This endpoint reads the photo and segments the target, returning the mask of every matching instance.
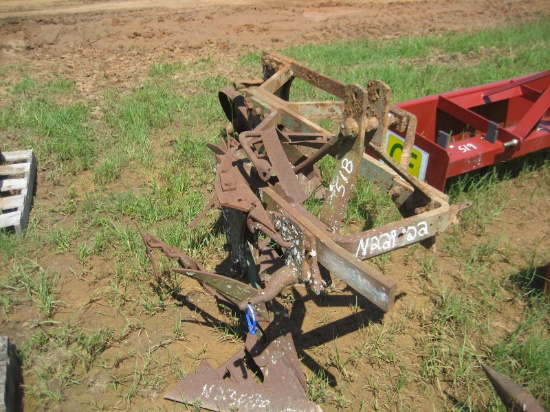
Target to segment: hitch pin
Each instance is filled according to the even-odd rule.
[[[513,139],[509,141],[504,143],[503,144],[504,147],[513,147],[518,145],[519,141],[518,139]]]

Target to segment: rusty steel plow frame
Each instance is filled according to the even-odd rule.
[[[168,393],[169,399],[188,403],[198,397],[203,407],[215,410],[317,410],[317,406],[309,401],[304,391],[307,387],[284,317],[278,315],[276,296],[286,285],[302,282],[317,295],[331,283],[331,273],[386,312],[393,307],[397,284],[365,261],[369,258],[418,242],[427,247],[433,246],[435,237],[451,224],[459,210],[467,205],[449,206],[447,196],[408,173],[407,168],[414,142],[416,119],[412,114],[390,104],[390,88],[381,81],[370,80],[365,88],[358,84],[345,84],[308,68],[285,56],[272,53],[263,55],[264,79],[245,80],[219,91],[220,103],[230,123],[220,145],[210,145],[216,156],[215,195],[206,209],[192,222],[193,226],[213,207],[221,208],[229,252],[226,276],[205,272],[197,262],[151,235],[142,234],[149,254],[155,247],[179,261],[181,268],[176,270],[196,279],[217,297],[244,311],[256,311],[261,336],[248,335],[245,348],[216,370],[205,364]],[[398,221],[350,235],[341,233],[346,209],[360,174],[388,193],[403,217]],[[298,78],[329,94],[333,100],[318,102],[289,102],[291,83]],[[401,162],[397,163],[385,152],[384,142],[389,124],[406,135]],[[334,157],[335,165],[330,181],[323,185],[318,164],[327,154]],[[315,198],[323,200],[319,218],[308,211],[306,200]],[[328,120],[337,125],[335,132],[325,129],[318,124]],[[246,284],[234,279],[243,277],[249,279]],[[366,149],[379,158],[373,158],[365,153]]]

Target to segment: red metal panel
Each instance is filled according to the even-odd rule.
[[[548,110],[550,106],[550,86],[546,90],[533,105],[530,109],[525,115],[514,129],[514,134],[515,134],[523,138],[526,138],[530,132],[538,123],[542,117]]]
[[[398,103],[397,106],[414,114],[417,118],[417,126],[414,145],[426,151],[430,155],[426,177],[426,182],[439,189],[444,188],[446,178],[464,173],[502,161],[507,160],[550,147],[550,70],[539,73],[453,91]],[[436,140],[440,130],[451,135],[450,145],[445,149],[437,145]],[[486,139],[490,122],[497,123],[497,140],[492,144]]]

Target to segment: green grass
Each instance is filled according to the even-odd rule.
[[[85,101],[79,100],[75,102],[67,101],[69,96],[75,92],[74,83],[64,78],[57,78],[42,84],[29,77],[25,77],[21,82],[14,83],[11,88],[11,98],[8,105],[0,108],[0,132],[4,131],[22,136],[18,149],[32,148],[36,151],[39,161],[54,169],[56,175],[73,174],[89,169],[95,161],[99,142],[93,135],[90,123],[90,108]]]
[[[215,160],[205,145],[219,140],[225,121],[217,100],[217,89],[233,81],[232,75],[259,71],[258,53],[220,62],[209,56],[187,63],[163,59],[144,69],[133,88],[101,90],[101,99],[92,101],[75,87],[75,80],[52,75],[48,79],[14,66],[0,67],[5,94],[0,105],[0,149],[34,148],[38,155],[40,178],[49,183],[35,199],[28,231],[21,237],[0,230],[0,313],[19,327],[28,403],[62,409],[67,398],[83,397],[82,403],[105,409],[158,407],[163,390],[204,359],[222,362],[216,348],[241,345],[246,325],[231,313],[201,312],[209,299],[179,276],[168,273],[174,263],[159,259],[165,282],[155,284],[135,223],[196,258],[210,270],[226,256],[224,234],[214,211],[193,231],[184,227],[200,212],[213,193]],[[540,295],[541,268],[550,258],[546,237],[533,245],[515,244],[510,234],[494,232],[512,203],[510,183],[527,184],[531,178],[541,183],[529,196],[539,205],[548,203],[549,170],[548,151],[485,171],[452,179],[447,190],[453,204],[468,199],[475,204],[461,215],[460,224],[443,235],[436,255],[411,246],[403,259],[388,253],[372,261],[382,269],[403,274],[399,281],[407,290],[392,312],[377,321],[362,302],[347,305],[359,327],[357,331],[305,350],[317,363],[318,369],[309,372],[310,398],[327,410],[419,410],[428,405],[438,410],[503,410],[479,366],[483,361],[518,381],[550,407],[545,384],[549,379],[549,303]],[[544,20],[527,25],[470,34],[453,34],[386,41],[363,41],[293,47],[284,52],[320,71],[349,83],[378,77],[392,86],[394,102],[549,68],[550,25]],[[397,219],[397,213],[387,196],[360,178],[345,217],[345,226],[355,233]],[[308,307],[305,312],[318,327],[333,323],[340,313],[333,310],[329,293],[319,307]],[[326,95],[296,82],[292,97],[299,100],[323,99]],[[320,164],[323,177],[330,176],[335,163],[329,157]],[[321,202],[311,198],[306,205],[316,215]],[[294,297],[284,304],[295,305],[301,300]],[[548,220],[541,206],[541,225]],[[104,399],[94,399],[98,387]]]
[[[532,394],[540,399],[547,407],[550,403],[550,396],[547,383],[550,378],[550,340],[548,336],[548,320],[550,316],[550,306],[544,295],[540,294],[529,299],[530,306],[525,312],[517,329],[512,332],[501,342],[492,348],[490,358],[492,365],[518,383],[529,388]]]
[[[392,89],[392,101],[400,101],[484,83],[547,69],[550,59],[546,49],[550,39],[550,30],[547,18],[527,25],[466,34],[451,33],[434,36],[401,38],[387,42],[369,39],[357,42],[337,42],[324,45],[305,45],[286,49],[285,53],[319,71],[345,82],[358,82],[364,84],[370,79],[379,79],[387,83]]]
[[[9,308],[7,304],[13,303],[18,301],[14,292],[24,292],[27,300],[34,302],[44,317],[48,320],[52,319],[56,310],[63,302],[55,298],[58,294],[57,289],[58,277],[57,273],[51,275],[34,262],[30,261],[14,261],[12,272],[10,276],[3,279],[3,286],[7,293],[3,299],[6,303],[3,304],[5,310]]]

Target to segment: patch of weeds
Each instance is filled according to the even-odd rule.
[[[53,242],[56,247],[56,253],[63,253],[69,251],[70,247],[70,240],[71,234],[66,230],[61,228],[57,228],[50,231],[50,236]]]
[[[86,262],[93,252],[92,248],[85,242],[83,243],[78,244],[77,249],[78,247],[78,258],[81,263],[82,263]]]
[[[188,224],[204,208],[204,197],[200,189],[191,187],[189,183],[191,179],[189,174],[176,172],[173,177],[165,186],[153,181],[149,187],[139,191],[133,190],[128,190],[105,194],[92,196],[85,201],[85,211],[93,220],[93,215],[104,211],[104,216],[113,220],[119,220],[121,215],[137,219],[141,225],[145,225],[173,218],[177,218],[183,225]]]
[[[118,342],[128,338],[130,334],[136,331],[144,329],[144,325],[140,318],[127,318],[124,326],[120,332],[115,336],[114,340]]]
[[[136,228],[132,226],[124,226],[113,221],[112,224],[112,231],[114,240],[119,246],[122,253],[129,255],[135,256],[141,254],[143,246],[143,242]]]
[[[461,249],[459,253],[464,263],[464,273],[465,277],[473,277],[475,280],[482,276],[488,276],[487,269],[489,269],[495,261],[496,255],[498,253],[500,245],[500,239],[496,240],[489,240],[487,241],[481,240],[474,243],[466,250]]]
[[[329,390],[330,384],[329,378],[323,369],[320,369],[312,378],[308,380],[309,390],[309,399],[313,402],[317,404],[323,403],[329,399],[332,395],[330,388]]]
[[[417,37],[401,37],[391,41],[382,43],[369,39],[358,41],[341,41],[318,45],[301,45],[282,51],[288,55],[321,72],[334,77],[346,83],[355,82],[359,79],[382,79],[391,86],[395,101],[401,101],[493,81],[496,79],[516,76],[521,73],[529,73],[546,70],[550,62],[550,57],[544,51],[549,41],[549,32],[546,18],[541,19],[527,24],[487,30],[463,35],[452,33],[441,35]],[[464,60],[457,69],[455,60],[448,63],[438,61],[437,55],[455,55],[459,53],[478,55],[480,59]],[[490,48],[500,52],[483,55],[480,50]],[[526,49],[525,44],[532,46]]]
[[[219,339],[221,342],[225,342],[242,343],[243,338],[246,334],[247,330],[242,320],[237,317],[233,317],[227,322],[221,322],[219,321],[214,324],[214,330],[220,335]]]
[[[162,312],[166,309],[166,305],[163,300],[162,300],[156,295],[151,297],[149,294],[142,292],[141,299],[141,305],[144,311],[147,315],[152,316],[158,313]]]
[[[167,126],[173,121],[176,115],[185,109],[189,109],[186,99],[180,96],[170,89],[161,84],[148,82],[143,87],[136,89],[130,94],[120,95],[114,91],[108,92],[106,96],[105,119],[108,124],[120,132],[126,143],[131,144],[142,144],[148,142],[147,131]]]
[[[0,283],[0,304],[1,308],[9,321],[9,314],[10,310],[14,307],[17,301],[10,292],[9,287],[7,287],[2,283]]]
[[[434,282],[434,275],[437,268],[436,265],[436,256],[433,254],[425,252],[420,263],[420,268],[421,276],[425,278],[432,283]]]
[[[334,399],[334,403],[336,404],[337,409],[344,410],[348,409],[351,406],[352,402],[345,397],[343,393],[340,392]]]
[[[309,198],[305,200],[304,205],[304,206],[310,213],[318,218],[320,217],[321,209],[322,211],[322,206],[324,202],[323,199],[318,198],[317,199],[313,193]]]
[[[194,399],[192,404],[190,405],[185,404],[187,405],[185,406],[191,406],[193,412],[200,412],[202,409],[202,402],[199,398],[195,398],[197,399]]]
[[[16,253],[21,246],[24,245],[26,240],[24,236],[16,236],[4,228],[0,228],[0,257],[2,257],[1,261],[8,262],[10,258],[15,257]]]
[[[63,397],[63,390],[69,386],[80,384],[78,366],[82,365],[85,371],[89,371],[95,360],[112,344],[113,330],[108,328],[103,328],[98,331],[92,331],[88,333],[81,328],[71,324],[63,324],[57,327],[47,328],[41,327],[31,335],[29,339],[21,346],[20,354],[29,374],[26,386],[26,391],[29,395],[34,396],[41,400],[52,400],[59,403]]]
[[[387,265],[391,259],[391,253],[386,253],[376,256],[374,256],[371,260],[371,262],[375,265],[383,272],[385,271]]]
[[[420,375],[431,384],[435,383],[440,376],[444,376],[445,373],[450,370],[449,363],[449,354],[451,350],[449,345],[442,330],[434,325],[432,325],[427,331],[429,336],[419,344],[422,349],[422,363],[420,369]]]
[[[192,359],[195,364],[199,363],[201,359],[201,356],[205,354],[207,350],[207,346],[206,343],[203,343],[202,347],[197,350],[194,351],[188,348],[187,351],[187,356]]]
[[[401,216],[391,200],[390,196],[385,192],[379,189],[376,185],[360,175],[358,179],[351,198],[346,209],[346,214],[343,221],[344,225],[354,224],[361,231],[370,229],[395,221],[400,220]]]
[[[525,312],[521,321],[516,330],[509,334],[503,341],[492,348],[490,360],[493,367],[527,389],[542,402],[547,410],[550,406],[550,395],[547,384],[550,377],[550,336],[548,332],[550,328],[550,303],[543,293],[529,298],[530,305]]]
[[[166,346],[171,341],[165,341],[147,348],[143,354],[138,353],[131,373],[121,377],[112,374],[113,386],[120,387],[125,387],[128,389],[122,395],[128,405],[132,403],[134,398],[141,392],[147,392],[155,390],[161,383],[163,379],[158,373],[159,362],[155,358],[155,354],[158,349]]]
[[[94,236],[91,251],[96,255],[102,255],[105,251],[106,250],[109,243],[108,235],[107,235],[105,230],[100,230],[96,232]]]
[[[518,273],[512,276],[510,280],[519,287],[519,289],[523,291],[525,297],[537,297],[542,293],[546,280],[548,266],[532,267],[528,267],[519,271]]]
[[[546,148],[512,160],[505,163],[497,165],[499,169],[503,169],[508,170],[512,177],[519,177],[520,179],[527,178],[532,174],[540,171],[544,177],[544,181],[548,183],[550,176],[549,168],[550,164],[550,148]]]
[[[101,185],[105,185],[112,182],[118,178],[121,172],[123,165],[127,163],[126,155],[125,157],[123,153],[118,153],[110,157],[105,158],[100,164],[96,165],[93,169],[93,179],[95,184]]]
[[[75,214],[78,208],[78,207],[76,199],[69,196],[69,198],[59,204],[54,210],[65,216],[67,216]]]
[[[26,387],[26,392],[42,401],[46,401],[50,400],[59,403],[63,399],[62,392],[62,388],[60,387],[53,389],[49,386],[57,386],[55,382],[49,383],[52,379],[53,374],[57,372],[56,368],[48,364],[36,368],[35,372],[36,372],[37,381],[35,385]]]
[[[147,315],[152,316],[158,313],[165,311],[166,307],[165,298],[166,298],[166,294],[162,287],[150,283],[151,288],[149,288],[142,282],[138,279],[136,283],[138,289],[140,294],[140,304],[143,310]]]
[[[183,329],[183,325],[182,320],[183,319],[179,318],[174,321],[173,327],[173,331],[174,335],[177,340],[184,340],[185,338],[185,333]]]
[[[106,298],[110,305],[120,310],[129,299],[127,296],[128,282],[127,272],[125,266],[121,262],[117,262],[115,266],[115,270],[114,275],[110,278],[109,285],[105,291]]]
[[[177,62],[162,62],[153,64],[150,68],[148,73],[150,77],[163,79],[171,76],[184,69],[184,64],[179,61]]]
[[[111,130],[111,138],[112,146],[101,164],[94,169],[94,181],[98,184],[107,184],[115,180],[120,174],[123,168],[131,161],[136,161],[141,165],[151,169],[155,167],[155,152],[153,143],[150,136],[152,130],[167,130],[183,113],[192,112],[188,98],[178,94],[173,85],[162,81],[151,81],[127,94],[120,94],[113,90],[106,91],[103,109],[103,119]],[[157,77],[161,75],[158,66],[153,66],[152,71],[153,75]]]
[[[74,91],[75,85],[74,81],[71,80],[64,77],[57,77],[48,81],[46,84],[46,90],[48,94],[54,94],[65,93]]]
[[[109,328],[103,328],[98,331],[93,331],[88,334],[81,333],[77,335],[75,340],[77,345],[79,346],[81,350],[80,357],[86,371],[89,371],[94,362],[112,343],[114,334],[114,330]]]
[[[55,173],[62,175],[75,173],[89,168],[95,162],[97,146],[89,124],[90,110],[87,104],[79,101],[68,103],[61,102],[58,93],[72,91],[71,83],[65,79],[54,80],[45,85],[34,80],[28,78],[13,87],[14,97],[7,106],[0,108],[0,131],[5,130],[24,136],[21,140],[22,146],[31,147],[36,151],[39,160],[44,164],[50,164]]]
[[[241,344],[248,331],[247,325],[242,316],[238,316],[229,308],[223,305],[220,305],[220,309],[226,320],[227,321],[217,321],[214,325],[214,329],[220,336],[219,341],[227,341]]]
[[[180,380],[187,376],[187,372],[186,372],[181,359],[179,355],[175,355],[168,353],[168,358],[166,363],[169,375],[173,377],[177,380]]]
[[[454,340],[455,345],[453,348],[453,367],[449,374],[452,376],[452,381],[455,389],[459,392],[464,392],[468,401],[473,405],[471,401],[471,395],[475,392],[473,387],[478,385],[477,380],[479,379],[476,370],[481,360],[481,357],[472,342],[475,333],[470,334],[468,328],[463,328],[462,332],[458,337],[454,333],[451,335]]]
[[[421,370],[421,376],[432,383],[444,376],[449,378],[456,377],[457,370],[464,375],[465,359],[472,354],[467,337],[469,330],[477,327],[477,309],[467,294],[451,288],[446,288],[441,291],[431,316],[423,322],[426,334],[421,344],[423,351],[423,360]],[[467,365],[471,365],[471,357],[470,361]]]
[[[407,365],[405,364],[400,367],[400,369],[399,376],[397,380],[396,387],[396,391],[399,397],[401,394],[403,390],[406,386],[407,384],[412,378],[409,373],[409,369]]]
[[[34,262],[30,261],[20,261],[14,263],[12,279],[12,283],[15,290],[24,289],[28,298],[36,302],[41,312],[47,319],[51,319],[55,313],[56,307],[64,303],[54,297],[58,294],[56,290],[58,279],[58,274],[56,273],[52,276]]]
[[[23,80],[13,85],[12,93],[15,94],[22,94],[22,95],[26,94],[31,91],[35,90],[36,86],[36,80],[33,79],[27,76],[25,76]]]
[[[392,364],[396,362],[396,354],[393,347],[390,344],[391,334],[386,327],[386,324],[380,325],[370,322],[368,326],[368,335],[364,342],[356,352],[357,361],[359,361],[366,357],[369,362],[379,364],[383,363]]]
[[[358,356],[358,351],[353,351],[346,359],[340,358],[340,352],[337,345],[335,344],[334,356],[331,353],[330,360],[330,365],[334,366],[342,375],[345,381],[352,382],[354,378],[352,373],[348,371],[347,366],[350,362],[353,363]]]
[[[441,325],[448,325],[453,324],[459,329],[472,325],[476,317],[476,313],[471,301],[469,300],[468,296],[452,288],[447,288],[442,291],[436,306],[433,319],[437,323]]]
[[[196,169],[206,175],[204,176],[195,176],[202,178],[209,176],[215,165],[215,158],[210,150],[207,146],[207,140],[196,136],[192,130],[185,129],[181,132],[181,136],[173,143],[174,152],[168,156],[167,161],[172,164],[172,167],[182,169],[181,165],[183,161],[189,168]]]
[[[508,191],[502,186],[498,184],[502,178],[499,175],[497,168],[491,168],[489,172],[462,175],[455,180],[451,185],[448,191],[452,203],[460,203],[461,201],[468,200],[472,201],[472,206],[463,211],[460,216],[460,224],[463,229],[467,230],[471,230],[477,235],[483,234],[488,226],[495,221],[507,205],[510,199]]]

